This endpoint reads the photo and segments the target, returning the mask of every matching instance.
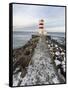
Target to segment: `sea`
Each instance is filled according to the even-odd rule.
[[[23,31],[13,31],[13,49],[15,49],[25,45],[30,39],[32,36],[33,35],[39,34],[37,32]],[[52,38],[58,41],[59,43],[64,44],[65,44],[65,33],[63,32],[48,32],[46,33],[52,37],[50,38]]]

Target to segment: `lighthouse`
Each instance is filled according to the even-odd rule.
[[[42,18],[39,22],[39,34],[42,35],[46,35],[47,33],[45,30],[44,24],[44,20]]]

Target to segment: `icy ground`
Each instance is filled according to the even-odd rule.
[[[32,64],[29,65],[27,69],[27,73],[24,78],[21,78],[20,76],[21,72],[17,75],[18,77],[17,78],[19,79],[15,79],[14,77],[13,86],[18,86],[18,84],[21,86],[36,85],[47,84],[51,84],[60,83],[60,82],[56,73],[56,70],[55,70],[51,59],[49,53],[46,43],[46,42],[43,41],[41,37],[38,43],[36,48],[35,49],[34,56],[33,54],[32,61],[31,60]],[[20,85],[19,83],[20,81]]]

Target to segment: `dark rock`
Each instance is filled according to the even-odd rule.
[[[24,68],[22,68],[21,72],[21,76],[23,79],[26,74],[27,72],[28,71]]]
[[[61,64],[56,67],[59,69],[60,69],[60,73],[64,76],[65,79],[66,77],[66,72],[64,72],[64,71]]]

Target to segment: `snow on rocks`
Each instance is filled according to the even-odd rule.
[[[50,45],[48,43],[48,48],[50,48]]]
[[[56,43],[55,47],[57,48],[58,46]]]
[[[56,44],[51,43],[51,41],[46,41],[45,43],[45,39],[40,38],[39,42],[38,43],[36,48],[35,49],[34,56],[33,54],[32,61],[31,60],[32,64],[29,65],[27,69],[27,72],[24,78],[21,78],[21,76],[19,72],[19,77],[16,77],[14,76],[14,86],[18,86],[19,81],[21,81],[20,86],[36,85],[48,84],[52,84],[61,83],[58,76],[53,64],[51,58],[49,54],[49,49],[50,51],[51,52],[54,57],[55,55],[54,63],[55,61],[56,66],[60,65],[58,66],[62,65],[62,68],[65,73],[65,64],[64,63],[66,62],[61,62],[65,60],[65,56],[64,55],[66,54],[63,54],[63,49]],[[59,67],[58,72],[58,73],[61,79],[61,75],[64,81],[65,79],[61,73],[61,69]],[[64,60],[60,57],[63,56],[64,58]],[[48,48],[46,44],[46,42],[48,44]],[[19,79],[17,80],[16,78],[17,78]],[[54,49],[54,53],[53,51]]]
[[[21,79],[20,74],[21,76],[21,72],[18,73],[14,75],[13,76],[13,86],[18,86],[19,80]]]
[[[56,43],[52,42],[52,39],[51,42],[48,40],[48,47],[50,51],[50,53],[52,56],[53,57],[53,60],[57,68],[57,70],[60,70],[60,72],[58,73],[60,78],[62,78],[64,80],[61,76],[61,74],[64,78],[66,78],[65,73],[66,73],[66,70],[65,70],[65,50],[63,48],[59,47],[59,44],[56,44]],[[60,74],[59,73],[60,73]]]
[[[39,40],[39,42],[35,50],[35,52],[32,59],[32,65],[29,65],[28,67],[26,76],[23,78],[22,79],[21,85],[20,86],[30,85],[34,85],[47,84],[51,84],[60,83],[60,82],[57,75],[56,74],[55,70],[50,57],[48,53],[48,50],[46,44],[41,40],[43,39]]]
[[[56,67],[57,66],[61,64],[62,63],[58,60],[55,60]]]
[[[55,53],[56,56],[59,56],[60,54],[59,50],[58,52],[57,50]]]
[[[58,83],[57,77],[53,79],[53,82]]]
[[[66,70],[65,65],[62,65],[63,71],[65,72],[66,71],[65,68]]]
[[[18,66],[14,71],[13,73],[16,73],[20,68]]]
[[[64,55],[66,53],[62,52],[61,51],[61,55]]]

